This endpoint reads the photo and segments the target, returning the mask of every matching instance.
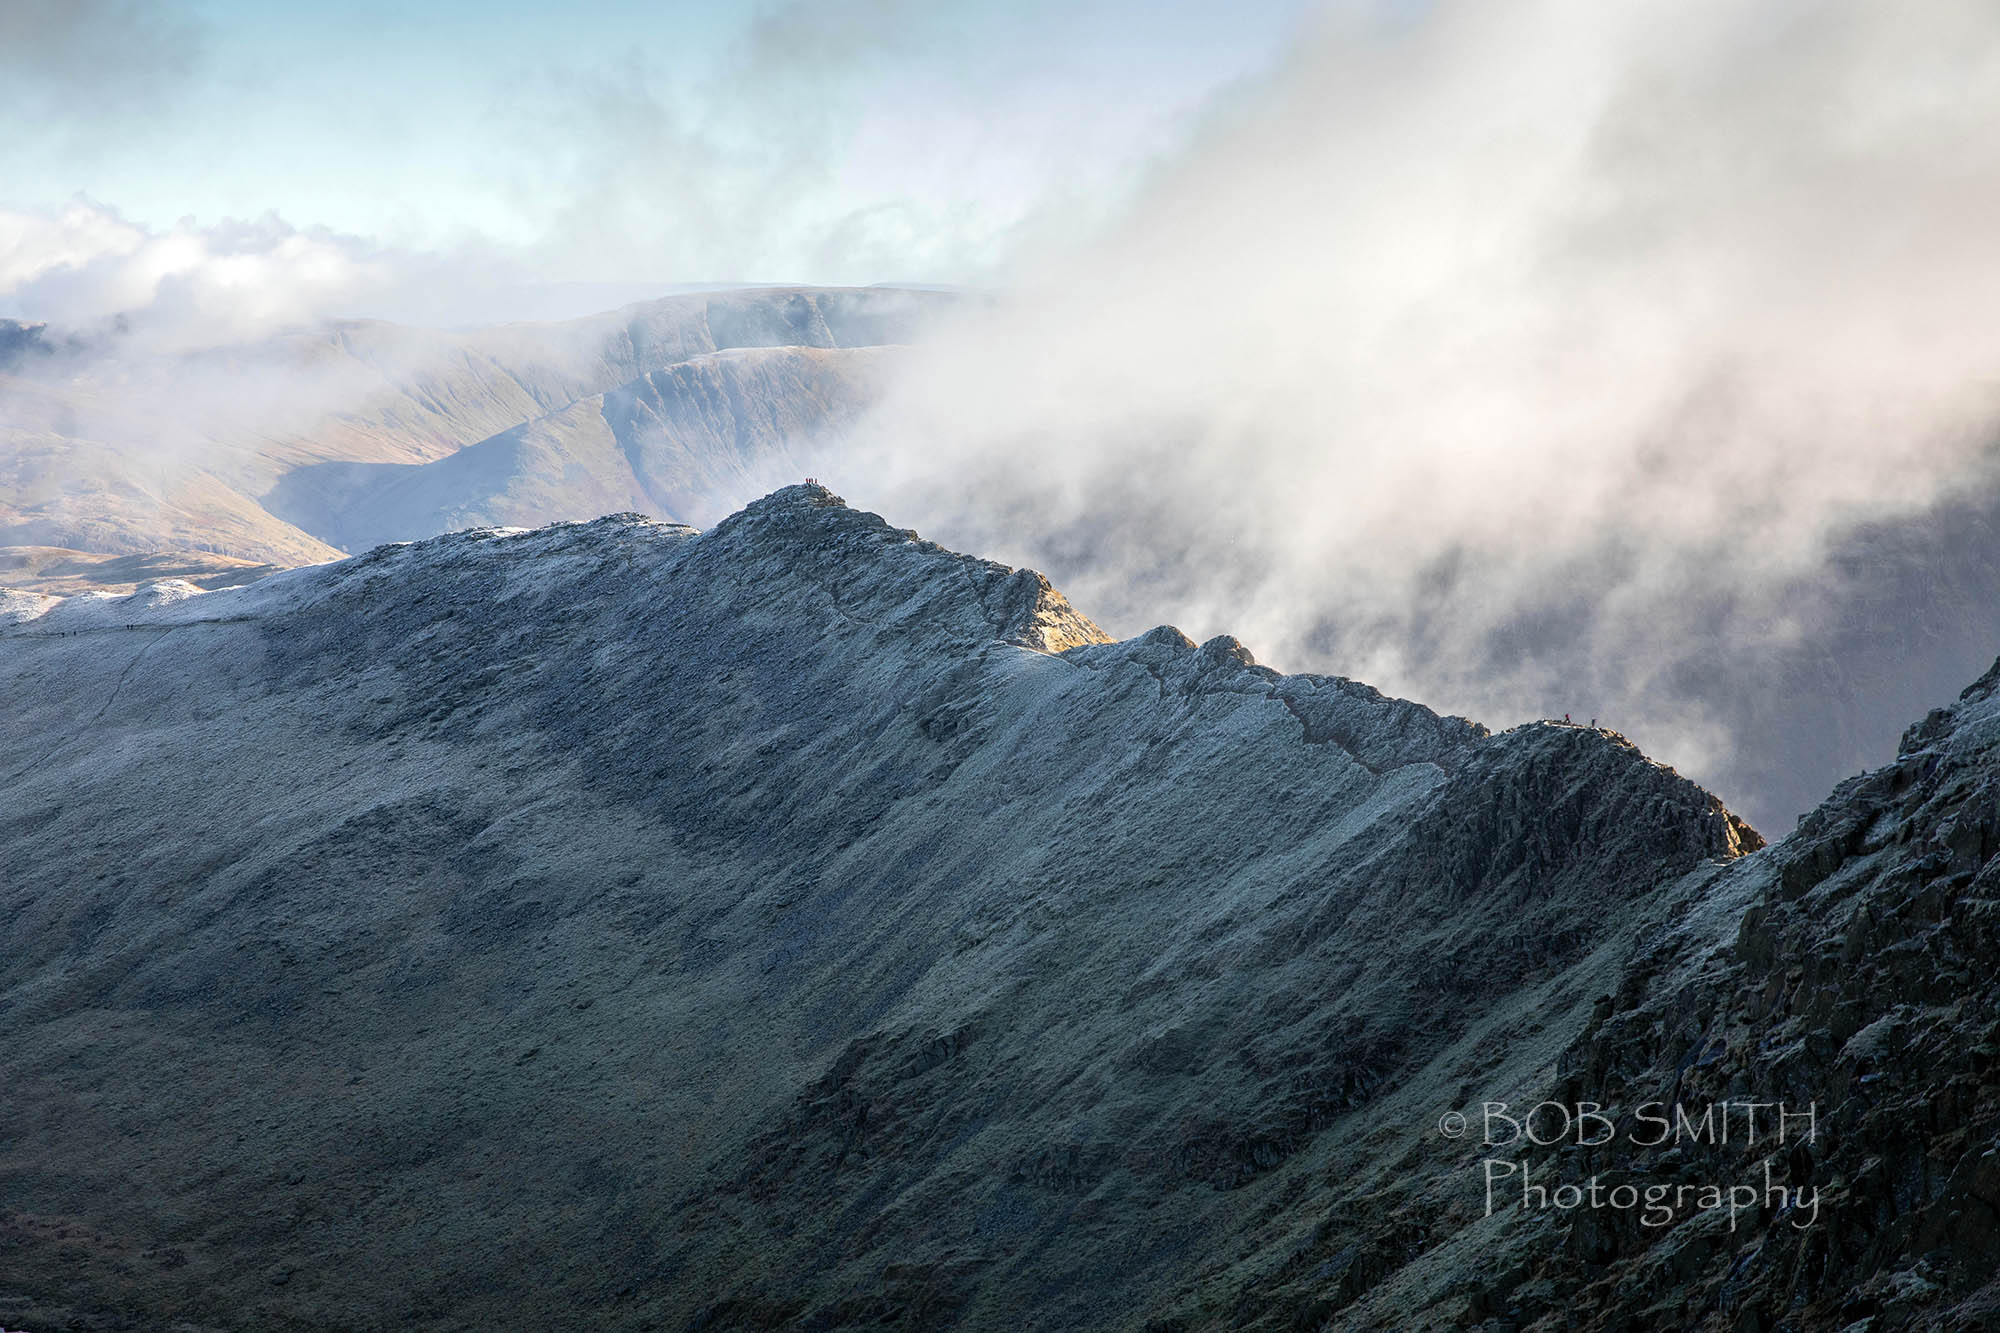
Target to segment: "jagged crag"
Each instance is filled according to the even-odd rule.
[[[124,598],[1,596],[0,1041],[0,1324],[35,1329],[771,1329],[1836,1328],[1983,1327],[2000,1250],[1995,1084],[1996,676],[1912,730],[1896,763],[1846,784],[1794,835],[1770,848],[1707,793],[1608,731],[1541,723],[1497,734],[1338,678],[1278,675],[1226,636],[1197,645],[1170,627],[1113,643],[1037,575],[958,555],[798,485],[703,532],[637,518],[443,537],[209,593],[166,581]],[[1648,1224],[1619,1209],[1488,1207],[1482,1161],[1519,1161],[1538,1182],[1737,1183],[1772,1163],[1789,1189],[1819,1191],[1815,1225],[1785,1203]],[[1812,1144],[1631,1143],[1643,1107],[1738,1099],[1814,1105]],[[1440,1133],[1440,1116],[1546,1101],[1603,1103],[1613,1142],[1498,1148]]]

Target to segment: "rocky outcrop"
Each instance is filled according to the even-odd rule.
[[[55,349],[47,336],[47,327],[45,323],[25,321],[13,318],[0,318],[0,371],[4,371],[20,361],[39,356],[53,355]]]
[[[1732,941],[1692,958],[1667,948],[1642,955],[1633,971],[1666,979],[1611,1010],[1566,1052],[1563,1092],[1605,1088],[1624,1106],[1647,1096],[1698,1107],[1761,1100],[1812,1113],[1779,1143],[1767,1109],[1764,1135],[1688,1144],[1675,1168],[1696,1177],[1761,1180],[1767,1163],[1774,1179],[1813,1196],[1816,1215],[1798,1201],[1782,1205],[1766,1197],[1733,1235],[1684,1224],[1651,1236],[1629,1225],[1580,1226],[1545,1270],[1559,1288],[1572,1288],[1565,1317],[1616,1326],[1669,1311],[1688,1328],[1990,1327],[2000,1308],[2000,991],[1993,968],[2000,938],[2000,667],[1906,734],[1895,762],[1845,783],[1754,871],[1757,886]],[[1568,1171],[1597,1165],[1580,1157]]]
[[[1493,1329],[1957,1329],[1991,1327],[2000,1316],[2000,1084],[1996,1084],[1995,888],[2000,882],[2000,666],[1906,733],[1895,762],[1844,783],[1781,844],[1679,884],[1617,963],[1595,973],[1603,992],[1568,1020],[1577,1030],[1542,1071],[1495,1052],[1497,1069],[1457,1090],[1476,1127],[1484,1105],[1542,1106],[1545,1131],[1585,1104],[1602,1117],[1554,1141],[1418,1150],[1424,1167],[1373,1194],[1373,1209],[1338,1208],[1293,1262],[1245,1285],[1244,1311],[1316,1311],[1312,1322],[1363,1329],[1394,1321]],[[1329,1250],[1352,1255],[1331,1298],[1299,1270]],[[1489,1161],[1502,1164],[1501,1207],[1483,1194]],[[1542,1202],[1568,1188],[1571,1206]]]

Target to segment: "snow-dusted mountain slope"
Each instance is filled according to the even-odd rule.
[[[1196,646],[1168,627],[1114,644],[1036,575],[951,553],[807,486],[792,486],[703,533],[628,516],[533,531],[466,532],[210,593],[164,581],[131,596],[11,597],[0,609],[0,939],[7,1094],[0,1104],[0,1321],[33,1327],[115,1311],[203,1328],[686,1327],[1292,1327],[1298,1271],[1391,1224],[1367,1199],[1443,1158],[1428,1125],[1475,1090],[1545,1075],[1642,934],[1687,909],[1756,837],[1707,794],[1606,732],[1541,724],[1498,735],[1339,679],[1277,676],[1227,637]],[[1372,1283],[1422,1249],[1415,1238],[1369,1260]]]

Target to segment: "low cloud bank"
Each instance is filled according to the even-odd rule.
[[[381,293],[402,276],[397,265],[362,241],[321,230],[302,231],[274,216],[201,227],[188,221],[162,232],[135,225],[108,207],[79,198],[54,214],[0,211],[0,314],[45,322],[72,336],[115,335],[125,344],[151,351],[182,351],[248,341]]]

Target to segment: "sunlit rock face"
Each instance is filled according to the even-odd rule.
[[[128,1312],[145,1327],[438,1329],[525,1322],[596,1328],[1220,1328],[1520,1326],[1573,1311],[1603,1327],[1827,1325],[1861,1303],[1937,1312],[1976,1298],[1992,1096],[1981,1091],[1990,966],[1991,686],[1919,727],[1898,765],[1845,786],[1799,834],[1770,848],[1712,796],[1607,731],[1544,722],[1497,734],[1338,678],[1278,675],[1227,636],[1198,645],[1168,626],[1115,643],[1036,574],[953,553],[810,486],[788,486],[704,532],[630,515],[546,528],[463,532],[215,591],[159,580],[129,595],[0,600],[0,948],[0,1047],[9,1053],[0,1117],[0,1322],[34,1328]],[[1814,1091],[1843,1138],[1798,1168],[1840,1194],[1846,1229],[1792,1243],[1776,1213],[1718,1235],[1712,1213],[1653,1230],[1609,1214],[1485,1212],[1478,1143],[1440,1135],[1440,1116],[1494,1102],[1720,1097]],[[1748,1169],[1727,1149],[1674,1161],[1617,1146],[1536,1149],[1546,1178]],[[1889,1110],[1923,1102],[1950,1141],[1895,1135]]]

